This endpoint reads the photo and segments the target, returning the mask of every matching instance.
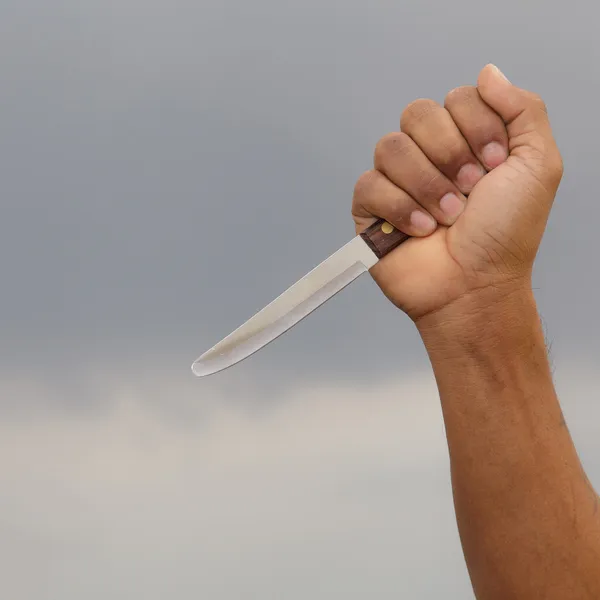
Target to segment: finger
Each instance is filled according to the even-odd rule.
[[[407,134],[401,132],[389,134],[381,139],[375,149],[375,168],[384,174],[394,184],[405,191],[423,207],[441,224],[448,226],[452,225],[464,209],[466,200],[464,196],[457,187],[435,167],[415,142]]]
[[[359,178],[355,187],[352,212],[357,225],[357,234],[372,223],[374,217],[383,218],[403,232],[415,237],[429,235],[436,229],[437,224],[434,218],[403,190],[398,188],[381,173],[374,170],[365,173]]]
[[[504,121],[508,133],[510,154],[523,159],[524,163],[535,172],[536,176],[552,188],[557,187],[562,176],[562,160],[552,134],[545,103],[538,95],[512,85],[495,65],[487,65],[481,72],[478,79],[478,90],[482,98]]]
[[[464,86],[453,90],[446,96],[445,106],[457,126],[477,157],[488,170],[492,170],[504,162],[508,156],[508,136],[505,125],[502,119],[481,97],[476,87],[470,86]]]
[[[461,192],[466,194],[470,192],[478,181],[485,175],[485,171],[472,151],[464,137],[447,110],[432,100],[420,99],[410,104],[404,111],[401,118],[401,130],[410,136],[434,165],[459,188]]]

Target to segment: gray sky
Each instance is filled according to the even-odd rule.
[[[536,287],[567,417],[593,481],[600,486],[600,458],[597,360],[600,356],[596,232],[600,208],[595,197],[600,126],[595,116],[600,81],[596,7],[582,0],[568,3],[510,0],[494,7],[470,0],[391,1],[159,0],[0,0],[0,298],[0,596],[21,599],[166,597],[215,599],[268,598],[471,597],[452,513],[443,425],[427,358],[411,323],[390,305],[366,276],[285,336],[239,366],[207,380],[192,379],[190,362],[351,237],[350,199],[356,178],[370,166],[376,140],[397,127],[402,107],[419,96],[441,100],[452,87],[472,83],[486,62],[494,62],[517,84],[541,93],[547,102],[567,169],[536,268]],[[364,342],[376,330],[377,344]]]

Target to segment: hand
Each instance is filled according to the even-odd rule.
[[[485,290],[508,290],[515,286],[530,285],[531,270],[563,171],[562,161],[551,131],[544,103],[537,95],[513,86],[495,66],[489,64],[480,72],[476,87],[462,87],[449,92],[443,107],[431,100],[417,100],[407,107],[401,116],[401,132],[389,134],[380,140],[375,150],[374,169],[362,175],[356,185],[352,211],[358,234],[380,216],[416,239],[409,240],[381,260],[371,271],[375,280],[389,299],[416,321],[428,314],[437,312],[463,297]]]

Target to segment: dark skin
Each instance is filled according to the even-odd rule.
[[[562,161],[553,136],[545,106],[540,97],[513,85],[491,64],[480,72],[476,86],[458,88],[449,93],[443,107],[430,100],[416,100],[402,114],[401,131],[384,137],[376,146],[374,168],[358,179],[352,207],[358,233],[380,216],[414,237],[384,258],[371,273],[387,297],[413,319],[427,349],[439,389],[449,449],[455,509],[463,550],[476,597],[480,600],[521,599],[571,600],[600,599],[600,501],[579,460],[554,388],[543,333],[531,285],[532,268],[563,171]]]

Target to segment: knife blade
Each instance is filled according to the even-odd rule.
[[[379,219],[363,232],[342,247],[233,332],[199,357],[192,365],[192,372],[200,378],[223,370],[245,359],[284,333],[372,267],[382,258],[410,237],[383,219]]]

